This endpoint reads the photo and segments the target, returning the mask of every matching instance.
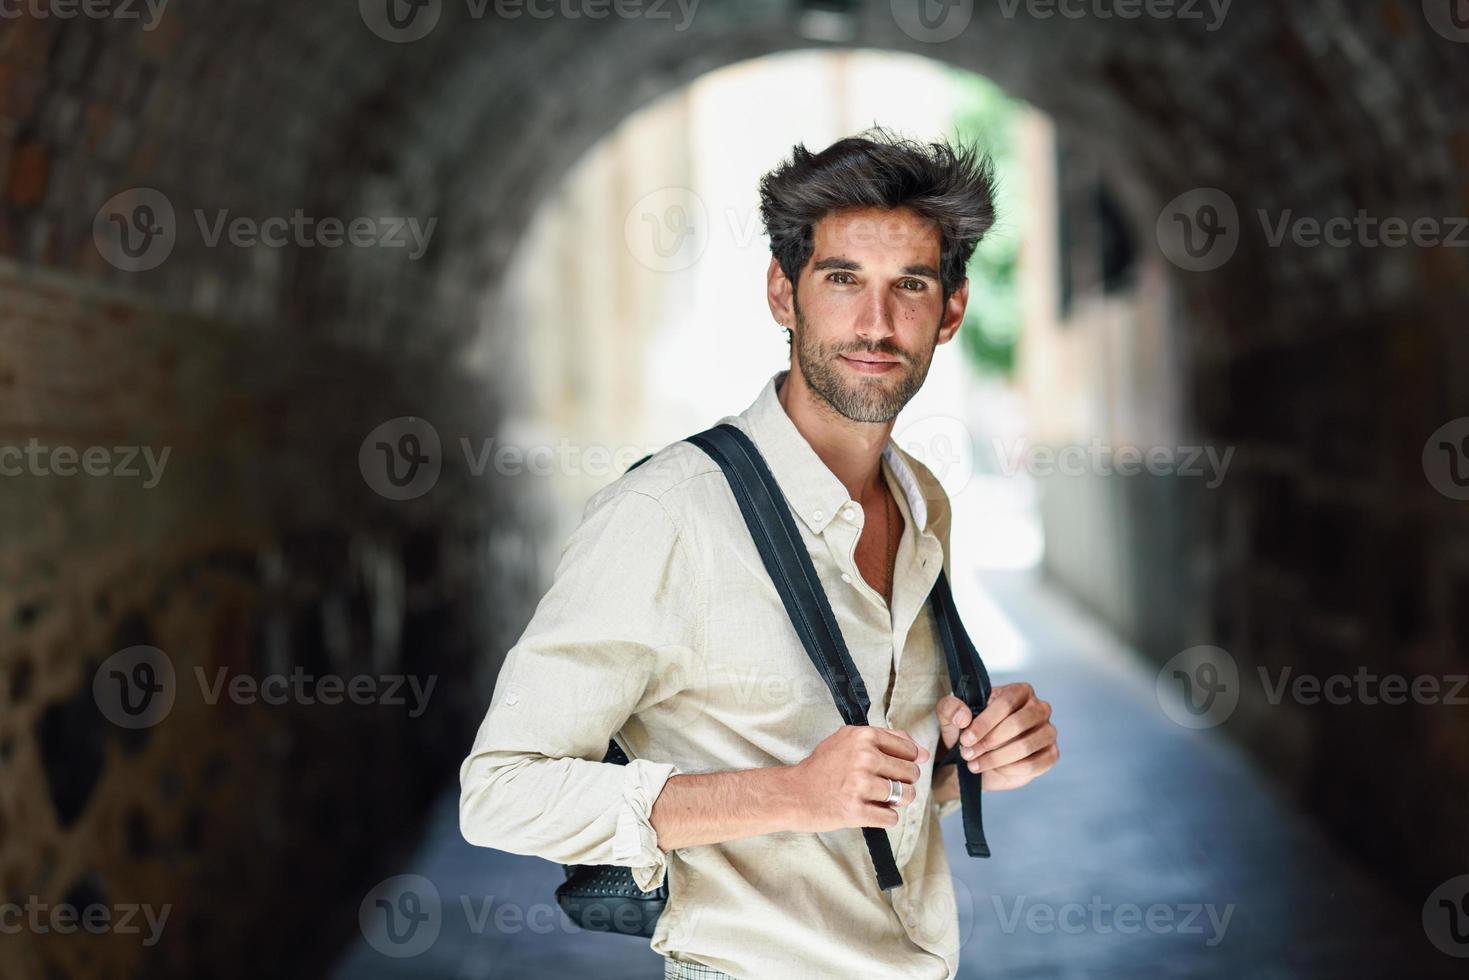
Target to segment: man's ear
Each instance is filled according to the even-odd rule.
[[[795,323],[794,302],[794,286],[785,275],[776,257],[772,256],[767,271],[767,299],[771,313],[775,320],[787,328],[794,330]]]
[[[949,297],[946,303],[937,339],[938,344],[946,343],[953,338],[962,323],[967,306],[969,281],[966,277],[959,286]]]

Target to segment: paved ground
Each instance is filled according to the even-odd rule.
[[[1022,573],[987,575],[984,585],[1023,633],[1033,659],[1023,672],[1053,705],[1064,755],[1056,770],[1023,791],[987,797],[986,825],[996,857],[982,861],[964,857],[958,814],[944,822],[951,862],[959,881],[963,944],[961,976],[968,978],[1215,977],[1445,977],[1456,963],[1431,950],[1416,909],[1391,903],[1333,853],[1311,826],[1273,795],[1240,753],[1214,733],[1187,731],[1166,720],[1154,701],[1153,672],[1067,603]],[[458,836],[455,797],[445,797],[406,873],[427,877],[442,900],[439,936],[418,955],[392,959],[362,940],[339,963],[338,980],[387,980],[399,978],[593,978],[609,980],[661,977],[661,960],[640,940],[581,933],[559,916],[552,894],[563,873],[551,863],[470,847]],[[413,947],[381,942],[397,953]],[[415,912],[392,895],[400,912]]]

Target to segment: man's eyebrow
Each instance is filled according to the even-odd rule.
[[[860,271],[862,267],[860,263],[844,257],[828,257],[816,261],[811,268],[814,273],[828,269],[837,269],[849,271]],[[935,279],[939,279],[939,273],[934,267],[925,263],[918,263],[905,266],[900,270],[903,275],[920,276]]]

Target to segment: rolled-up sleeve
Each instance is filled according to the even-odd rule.
[[[650,819],[652,807],[667,780],[681,770],[665,760],[634,758],[625,766],[601,763],[609,740],[631,716],[677,695],[703,642],[702,600],[688,543],[659,501],[646,493],[616,487],[593,498],[563,551],[551,584],[521,637],[506,655],[486,715],[460,771],[460,829],[468,842],[567,864],[609,864],[630,867],[637,885],[649,891],[664,880],[666,864]]]

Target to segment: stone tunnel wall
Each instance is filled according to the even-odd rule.
[[[355,927],[355,905],[452,775],[502,652],[535,601],[535,503],[445,460],[438,486],[412,501],[385,498],[358,467],[367,433],[401,415],[431,420],[444,441],[488,435],[514,392],[513,335],[494,364],[464,359],[480,333],[514,329],[481,320],[531,211],[573,160],[630,110],[718,65],[826,39],[923,53],[983,73],[1046,111],[1107,170],[1146,248],[1168,203],[1196,188],[1220,188],[1242,212],[1466,214],[1466,47],[1410,3],[1238,3],[1218,30],[1186,20],[1004,16],[1003,5],[973,4],[970,24],[946,37],[915,29],[903,3],[702,3],[690,19],[471,16],[476,4],[424,3],[412,39],[386,28],[371,4],[174,1],[151,29],[126,19],[30,15],[0,23],[0,445],[173,447],[161,481],[24,474],[0,485],[0,886],[10,900],[173,904],[160,954],[115,935],[71,943],[54,934],[7,946],[5,968],[19,975],[129,976],[196,976],[207,952],[216,975],[254,975],[305,949],[299,972]],[[1243,224],[1236,255],[1216,269],[1173,273],[1191,430],[1239,449],[1219,493],[1150,496],[1130,534],[1150,600],[1197,611],[1144,644],[1160,660],[1193,643],[1224,645],[1247,674],[1255,664],[1464,671],[1467,535],[1463,507],[1425,483],[1420,456],[1429,432],[1466,414],[1463,250],[1267,247],[1258,225]],[[1469,782],[1465,713],[1267,706],[1254,691],[1225,729],[1249,742],[1361,861],[1418,896],[1469,859],[1463,829]],[[437,675],[431,710],[415,720],[393,706],[208,705],[193,670]],[[206,234],[221,212],[259,220],[300,210],[313,217],[438,220],[427,248],[234,246]],[[179,682],[172,712],[141,732],[102,718],[90,685],[106,658],[141,644],[165,651]],[[129,255],[110,216],[140,218],[140,187],[161,194],[174,232]],[[1161,526],[1190,544],[1181,552],[1156,540]]]

